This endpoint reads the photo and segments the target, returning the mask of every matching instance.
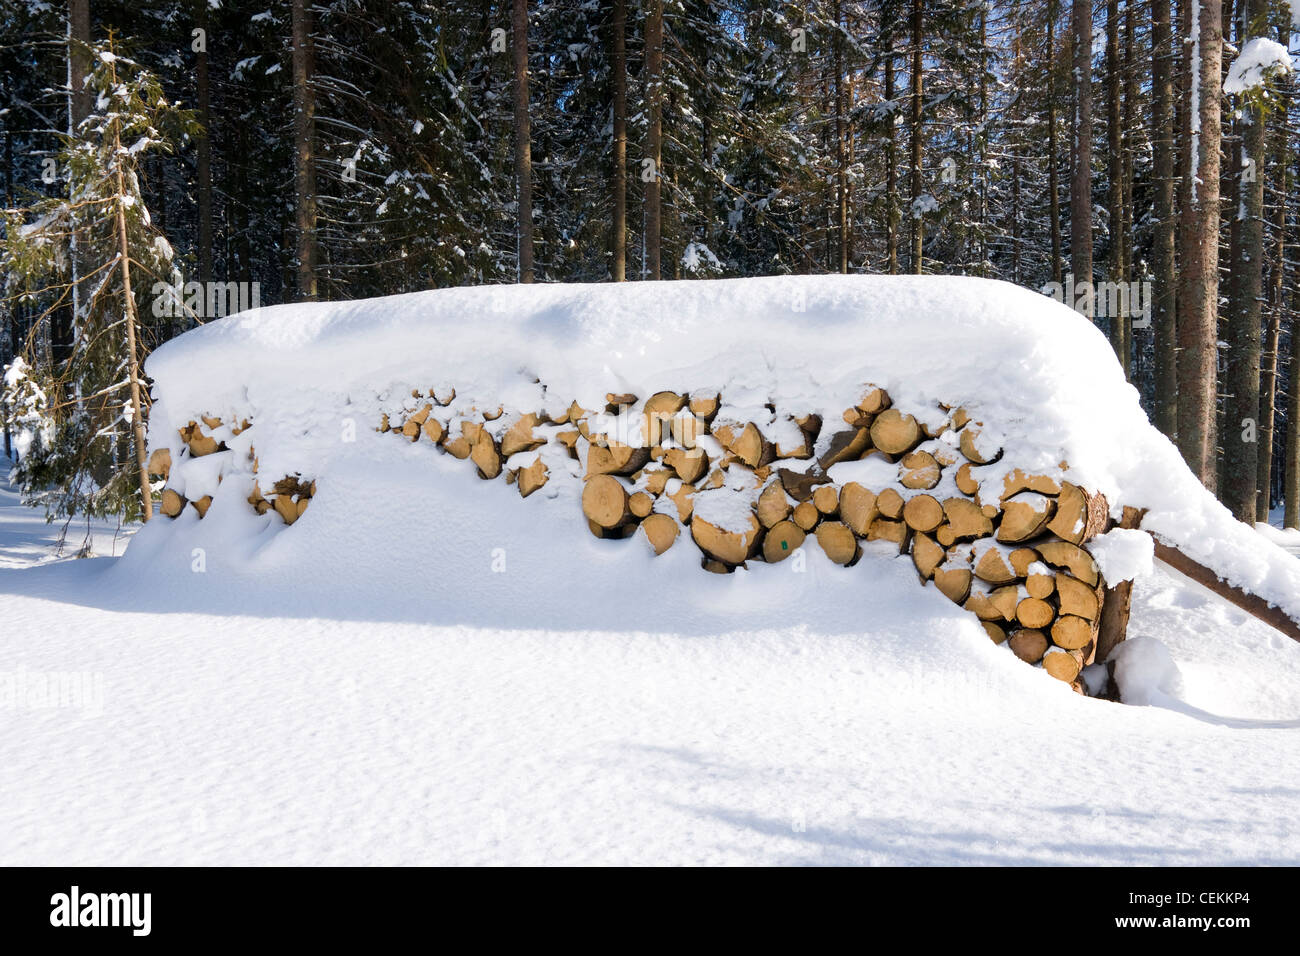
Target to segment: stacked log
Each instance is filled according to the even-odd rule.
[[[548,481],[548,472],[540,455],[517,467],[511,464],[554,444],[584,467],[581,507],[594,536],[628,539],[638,530],[654,554],[662,554],[687,536],[698,548],[704,569],[726,574],[753,561],[782,562],[814,537],[828,558],[847,567],[859,561],[865,543],[875,542],[912,558],[919,579],[977,616],[993,641],[1006,644],[1019,657],[1078,687],[1079,671],[1093,660],[1106,587],[1085,543],[1109,526],[1107,501],[1066,479],[1067,464],[1055,475],[1000,469],[1001,486],[989,488],[979,470],[1002,459],[992,431],[961,407],[910,411],[897,406],[884,388],[871,386],[839,422],[824,422],[816,415],[786,415],[770,437],[763,422],[743,420],[714,393],[693,395],[661,390],[642,401],[633,393],[608,393],[603,414],[642,415],[639,445],[600,432],[595,414],[574,403],[554,417],[537,411],[506,415],[498,408],[455,418],[433,392],[394,422],[386,416],[379,427],[412,443],[428,441],[457,458],[472,460],[483,479],[505,475],[526,497]],[[749,520],[722,525],[694,515],[696,496],[736,482],[755,491]],[[897,466],[897,481],[878,488],[830,480],[832,466],[875,456]],[[504,429],[486,427],[501,418]]]
[[[425,444],[473,465],[481,479],[503,478],[525,498],[546,486],[556,465],[579,474],[581,509],[594,536],[612,539],[639,537],[655,555],[691,540],[705,570],[728,574],[752,561],[781,563],[815,538],[821,551],[838,564],[854,566],[868,546],[910,556],[919,580],[978,617],[990,639],[1077,688],[1081,669],[1093,661],[1107,588],[1086,544],[1111,523],[1106,499],[1070,481],[1066,462],[1050,475],[1002,466],[996,431],[961,407],[901,408],[884,389],[870,385],[838,421],[768,409],[766,418],[725,405],[718,393],[655,392],[643,400],[631,392],[611,392],[597,411],[573,402],[559,411],[466,407],[450,386],[413,391],[400,410],[383,415],[377,430],[411,444]],[[289,525],[300,517],[314,493],[314,483],[297,476],[281,478],[265,491],[257,483],[247,501],[260,515],[274,511]],[[898,477],[878,488],[830,478],[834,465],[870,458],[887,463]],[[216,434],[222,421],[206,416],[180,430],[182,456],[197,457],[226,449]],[[743,519],[731,508],[725,521],[694,507],[701,494],[748,495],[749,515]],[[163,492],[163,513],[177,516],[188,503],[202,516],[210,501],[189,502],[168,487]],[[150,472],[165,478],[172,467],[170,451],[151,456]],[[611,420],[637,425],[611,434]]]
[[[303,515],[316,491],[316,483],[294,474],[275,481],[267,495],[263,493],[259,479],[255,479],[247,501],[257,514],[276,513],[286,525],[291,525]],[[192,421],[178,430],[182,445],[181,455],[183,460],[207,456],[229,450],[225,441],[215,435],[227,426],[218,416],[202,415],[199,422]],[[201,519],[207,515],[213,496],[207,495],[191,500],[172,487],[163,487],[160,510],[164,516],[178,518],[189,504]],[[159,448],[150,455],[147,470],[150,476],[169,479],[173,465],[171,449]],[[237,435],[250,427],[246,419],[229,426],[230,435]],[[251,445],[248,453],[253,475],[257,473],[257,460]],[[223,480],[223,475],[218,474],[218,484]]]

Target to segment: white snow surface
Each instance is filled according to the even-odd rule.
[[[334,471],[369,462],[383,437],[372,432],[381,412],[411,407],[411,388],[455,387],[454,413],[480,408],[560,411],[575,399],[586,408],[603,408],[606,393],[721,390],[724,405],[759,409],[770,400],[782,414],[819,413],[834,428],[868,383],[887,388],[897,406],[923,413],[942,402],[964,406],[1004,443],[1005,457],[986,474],[1013,467],[1049,472],[1067,460],[1070,480],[1106,494],[1116,516],[1123,505],[1149,509],[1142,526],[1300,621],[1300,563],[1241,524],[1189,473],[1175,447],[1149,423],[1102,333],[1082,315],[1046,296],[999,281],[959,277],[799,276],[726,280],[453,288],[371,300],[266,307],[213,322],[165,344],[147,360],[157,400],[151,416],[150,445],[180,448],[175,429],[207,412],[230,422],[248,418],[255,426],[229,442],[240,460],[249,443],[255,445],[262,475],[301,474],[328,486]],[[547,491],[577,498],[575,479]],[[209,493],[213,475],[193,478]]]
[[[1146,705],[1160,703],[1163,699],[1180,697],[1183,690],[1182,676],[1171,654],[1164,644],[1154,637],[1137,637],[1125,641],[1117,647],[1111,656],[1114,667],[1114,677],[1123,701],[1129,704]]]
[[[1007,466],[1048,468],[1064,457],[1115,502],[1145,507],[1182,548],[1256,575],[1294,603],[1297,560],[1226,514],[1184,470],[1175,450],[1147,424],[1102,335],[1068,309],[1039,295],[987,281],[848,278],[447,291],[351,304],[273,308],[211,324],[160,349],[148,364],[157,386],[152,441],[202,412],[254,420],[224,454],[177,465],[188,492],[214,494],[207,516],[154,521],[135,532],[123,557],[53,560],[50,527],[0,486],[0,864],[384,863],[1300,864],[1300,646],[1162,565],[1135,584],[1131,637],[1157,639],[1125,678],[1147,707],[1085,698],[991,642],[976,619],[917,581],[911,560],[874,541],[851,569],[832,564],[810,536],[803,560],[709,575],[686,540],[656,559],[640,535],[621,541],[592,538],[579,514],[577,478],[552,460],[553,481],[525,501],[505,481],[481,481],[467,462],[372,431],[379,413],[409,400],[410,388],[458,389],[454,406],[603,405],[605,392],[719,387],[728,406],[840,413],[869,381],[887,387],[902,406],[959,401],[1007,435]],[[319,483],[309,508],[292,527],[245,504],[252,477],[238,470],[251,441],[266,475],[298,471]],[[93,702],[46,707],[29,689],[83,674]],[[121,553],[111,529],[97,529],[96,553]],[[733,521],[723,494],[704,506]],[[1161,648],[1180,677],[1162,680]]]
[[[1286,46],[1268,37],[1254,37],[1246,42],[1238,56],[1233,60],[1223,84],[1224,93],[1239,94],[1264,84],[1269,76],[1278,73],[1286,73],[1292,71],[1292,58]]]
[[[791,561],[724,576],[707,574],[681,544],[656,559],[639,540],[609,541],[575,533],[571,506],[481,480],[451,456],[420,456],[393,440],[372,461],[340,464],[299,522],[284,530],[257,516],[216,523],[193,515],[138,531],[125,557],[49,562],[51,527],[0,487],[0,680],[80,673],[98,680],[98,706],[43,707],[10,698],[0,713],[0,864],[1163,864],[1300,864],[1300,804],[1295,761],[1300,736],[1300,647],[1187,580],[1161,570],[1135,588],[1132,636],[1159,638],[1183,675],[1183,694],[1142,708],[1082,697],[990,642],[975,619],[917,581],[910,562],[873,543],[852,569],[831,564],[810,537],[804,573]],[[193,571],[201,547],[207,571]]]
[[[1154,560],[1154,543],[1151,536],[1139,530],[1116,528],[1089,541],[1087,547],[1107,582],[1111,584],[1143,578],[1151,573]]]

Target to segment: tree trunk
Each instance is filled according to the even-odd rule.
[[[911,205],[911,249],[910,272],[919,276],[923,271],[923,223],[921,217],[920,201],[922,190],[922,133],[923,51],[922,47],[923,5],[922,0],[913,0],[911,14],[912,65],[910,82],[911,88]]]
[[[1284,472],[1284,526],[1288,528],[1300,528],[1300,282],[1293,281],[1291,285],[1292,298],[1291,303],[1289,376],[1289,388],[1287,405]],[[1300,184],[1300,153],[1296,160],[1295,179]]]
[[[91,55],[89,47],[91,40],[91,26],[89,0],[69,0],[68,23],[69,37],[72,42],[69,52],[68,70],[69,86],[69,106],[70,132],[75,132],[77,126],[90,112],[92,96],[90,91],[85,88],[84,81],[91,69]]]
[[[8,344],[0,340],[0,369],[16,356],[20,354],[20,303],[13,302],[8,312]],[[4,158],[4,193],[6,208],[14,209],[13,192],[13,167],[12,134],[6,123]],[[2,397],[0,397],[0,423],[3,423],[4,455],[6,460],[12,460],[12,437],[7,412]]]
[[[1138,97],[1134,56],[1135,6],[1140,0],[1125,0],[1123,19],[1123,46],[1121,58],[1121,68],[1123,101],[1121,127],[1121,145],[1122,153],[1121,176],[1120,236],[1122,243],[1125,280],[1131,282],[1136,278],[1138,266],[1134,251],[1134,157],[1136,149],[1133,143],[1135,125],[1134,118]],[[1135,348],[1132,325],[1133,309],[1131,305],[1123,314],[1121,323],[1124,340],[1123,353],[1128,359],[1126,366],[1129,381],[1138,381],[1142,375],[1143,351]]]
[[[68,87],[68,137],[74,136],[81,122],[90,114],[91,95],[83,83],[91,69],[90,56],[91,28],[89,0],[69,0],[67,29],[68,51],[67,73]],[[69,305],[55,308],[51,315],[50,330],[51,357],[56,369],[62,369],[71,357],[80,307],[80,259],[75,213],[74,211],[68,263],[70,296]]]
[[[1284,526],[1288,528],[1300,528],[1300,387],[1296,387],[1300,380],[1300,284],[1293,288],[1292,316],[1290,326],[1289,393],[1287,407],[1287,423],[1285,451]]]
[[[626,29],[626,0],[614,0],[612,31],[613,113],[613,158],[612,237],[611,246],[612,258],[611,279],[616,282],[625,281],[627,245],[626,214],[626,170],[627,166],[626,147],[627,143],[626,122],[627,118],[626,87],[627,76],[625,39]]]
[[[1265,130],[1263,113],[1248,102],[1241,103],[1243,130],[1240,161],[1234,170],[1239,196],[1235,237],[1237,241],[1232,252],[1232,272],[1227,381],[1229,396],[1226,434],[1222,436],[1226,459],[1223,501],[1238,519],[1250,523],[1255,520],[1260,447],[1260,326],[1264,260],[1263,247],[1263,222]],[[1242,40],[1268,35],[1267,4],[1260,0],[1245,0],[1242,11]]]
[[[649,0],[645,29],[645,47],[646,69],[645,92],[647,111],[646,157],[649,161],[650,178],[645,184],[645,256],[647,279],[661,279],[661,203],[660,190],[662,142],[662,50],[663,0]]]
[[[126,217],[126,186],[122,166],[122,149],[118,121],[113,122],[113,153],[116,172],[117,200],[115,204],[115,214],[122,283],[123,302],[127,334],[127,359],[132,417],[131,425],[141,498],[142,522],[148,522],[152,515],[152,495],[149,483],[146,454],[145,425],[142,406],[139,357],[137,337],[138,320],[131,282],[131,264]],[[116,83],[115,70],[111,79]]]
[[[1092,135],[1091,70],[1092,46],[1092,0],[1073,0],[1072,14],[1075,114],[1073,165],[1071,188],[1071,269],[1076,284],[1092,281],[1091,139]],[[1085,314],[1092,319],[1093,311],[1090,296],[1085,299]]]
[[[845,141],[842,36],[842,9],[840,0],[836,0],[835,11],[835,30],[833,38],[835,117],[835,135],[837,222],[837,271],[843,275],[848,272],[847,249],[847,178]]]
[[[517,278],[519,283],[531,283],[534,279],[531,161],[531,136],[529,106],[528,42],[528,0],[513,0],[512,32],[513,38],[514,106],[515,169],[517,193]]]
[[[1046,42],[1048,159],[1051,259],[1052,279],[1058,284],[1064,284],[1061,237],[1059,182],[1059,156],[1057,140],[1057,113],[1056,108],[1054,35],[1058,15],[1057,0],[1049,0],[1047,7]]]
[[[1290,187],[1287,160],[1287,132],[1284,123],[1275,135],[1275,166],[1278,176],[1274,226],[1275,246],[1270,298],[1271,310],[1267,340],[1261,366],[1260,440],[1257,483],[1259,491],[1256,504],[1256,521],[1267,522],[1272,503],[1272,465],[1275,435],[1277,388],[1281,326],[1285,309],[1286,216],[1288,193]],[[1280,116],[1288,116],[1289,96],[1283,96]],[[1294,379],[1290,388],[1297,389]]]
[[[1120,29],[1118,0],[1107,0],[1106,15],[1106,46],[1105,50],[1107,113],[1108,228],[1110,252],[1108,281],[1123,283],[1127,281],[1123,228],[1123,136],[1121,112],[1121,77],[1119,51]],[[1109,315],[1110,339],[1126,378],[1130,378],[1129,359],[1124,331],[1125,324],[1123,314]]]
[[[1155,342],[1155,424],[1167,437],[1176,435],[1177,405],[1175,262],[1176,217],[1174,199],[1175,187],[1171,57],[1170,0],[1150,0],[1153,54],[1152,69],[1152,112],[1151,123],[1154,188],[1154,224],[1152,240],[1153,289],[1152,314]]]
[[[315,105],[312,87],[313,69],[309,0],[292,0],[292,61],[294,89],[295,190],[296,198],[296,288],[298,301],[315,301],[318,296],[316,267],[317,255],[317,209],[315,163]]]
[[[898,253],[899,211],[897,201],[898,180],[897,159],[897,125],[894,121],[894,115],[891,110],[885,144],[887,219],[886,247],[887,273],[894,276],[899,272]],[[884,39],[887,46],[885,61],[885,99],[892,104],[895,94],[895,69],[893,51],[893,35],[892,0],[887,0],[882,6],[882,20],[888,16]]]
[[[1180,229],[1180,276],[1178,332],[1178,443],[1186,463],[1208,489],[1214,490],[1216,479],[1215,441],[1219,208],[1221,117],[1220,112],[1222,33],[1221,0],[1200,0],[1190,59],[1189,150],[1190,203]]]
[[[987,154],[989,115],[988,104],[988,84],[987,3],[979,8],[979,37],[977,61],[979,68],[978,90],[979,114],[979,126],[975,137],[978,181],[978,264],[975,274],[981,277],[988,277],[988,215],[989,205],[988,201],[989,185]]]
[[[203,130],[196,138],[196,171],[198,216],[199,220],[198,255],[199,278],[205,289],[212,278],[213,246],[211,155],[211,132],[212,126],[210,112],[207,42],[208,14],[208,0],[199,0],[196,21],[197,27],[202,30],[203,43],[201,50],[196,51],[196,85],[198,118]]]

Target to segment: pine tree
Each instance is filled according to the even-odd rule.
[[[54,284],[22,295],[38,302],[48,290],[56,293],[55,303],[77,291],[70,353],[65,363],[43,364],[35,347],[5,375],[12,427],[25,431],[27,450],[16,469],[17,482],[27,501],[44,504],[50,517],[122,515],[128,520],[148,519],[153,504],[144,464],[145,395],[141,379],[143,282],[151,278],[165,286],[174,266],[172,248],[154,226],[140,190],[140,164],[153,151],[169,151],[172,142],[193,129],[192,116],[168,101],[155,77],[136,62],[120,54],[111,36],[106,44],[94,46],[85,85],[93,93],[93,106],[59,156],[67,171],[70,198],[52,197],[8,213],[6,246],[0,268],[7,273]],[[62,266],[74,245],[86,263],[103,263],[78,276],[74,284],[64,283]]]

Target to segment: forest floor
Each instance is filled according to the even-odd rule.
[[[1132,635],[1160,641],[1180,672],[1157,706],[1127,706],[1082,697],[994,645],[896,560],[868,558],[852,569],[808,568],[830,603],[819,611],[766,609],[746,581],[726,600],[758,609],[728,630],[668,601],[653,630],[623,630],[610,614],[604,630],[530,620],[521,606],[485,605],[443,623],[426,623],[383,601],[280,616],[271,597],[292,580],[284,573],[230,614],[201,599],[209,578],[178,579],[127,580],[114,557],[54,557],[56,531],[3,485],[0,500],[0,864],[260,864],[529,863],[750,864],[1300,864],[1300,646],[1162,567],[1136,587]],[[59,676],[81,696],[43,707],[39,689]],[[123,539],[104,527],[95,538],[96,554],[122,553]],[[869,626],[836,610],[849,593],[871,612]]]

